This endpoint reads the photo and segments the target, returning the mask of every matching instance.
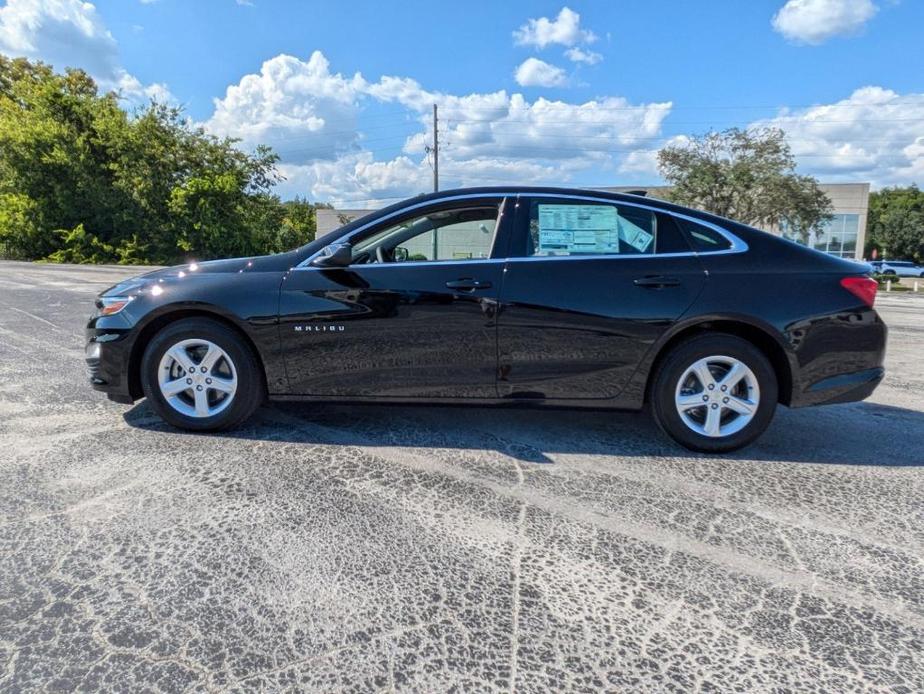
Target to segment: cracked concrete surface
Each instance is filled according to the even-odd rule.
[[[924,298],[880,296],[879,309],[891,328],[887,380],[868,402],[780,413],[758,445],[730,457],[692,456],[661,438],[646,415],[427,408],[270,405],[242,430],[222,435],[188,435],[168,429],[141,402],[130,408],[110,403],[84,383],[82,330],[94,293],[132,272],[124,269],[0,263],[0,690],[299,691],[923,691],[924,674]]]

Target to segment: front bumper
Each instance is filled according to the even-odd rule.
[[[86,329],[85,362],[88,379],[93,389],[106,393],[110,400],[126,404],[130,404],[140,397],[136,384],[132,384],[129,371],[133,342],[132,331],[124,319],[117,315],[108,317],[94,316],[89,322]]]

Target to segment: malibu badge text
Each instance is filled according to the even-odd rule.
[[[294,325],[294,331],[299,332],[342,332],[346,329],[344,325],[317,325],[306,324],[302,325]]]

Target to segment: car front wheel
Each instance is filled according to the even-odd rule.
[[[250,347],[231,329],[219,322],[203,318],[190,318],[171,323],[155,335],[144,352],[141,367],[141,380],[145,396],[159,415],[170,424],[187,430],[210,431],[232,428],[248,419],[264,399],[265,388],[261,368]]]
[[[653,381],[650,399],[653,414],[660,428],[673,439],[685,447],[696,451],[718,453],[733,451],[752,442],[763,433],[772,419],[777,404],[778,386],[773,368],[766,356],[750,342],[732,335],[706,334],[686,340],[673,347],[661,363]]]

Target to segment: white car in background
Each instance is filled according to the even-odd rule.
[[[873,261],[870,264],[875,272],[882,274],[892,274],[903,277],[924,277],[924,267],[916,265],[915,263],[908,261]]]

